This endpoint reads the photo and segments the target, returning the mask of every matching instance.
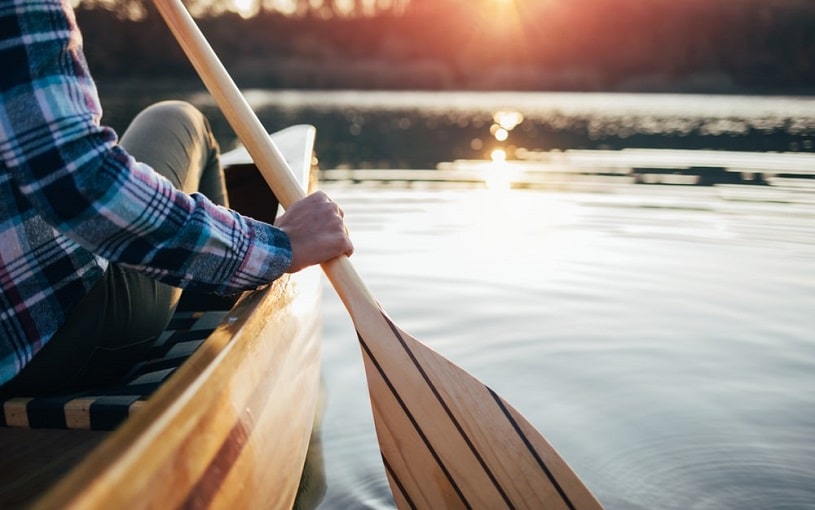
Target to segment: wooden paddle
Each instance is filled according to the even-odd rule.
[[[494,392],[460,368],[398,328],[385,313],[367,288],[347,257],[341,257],[323,264],[323,269],[348,310],[356,328],[363,355],[375,423],[383,461],[398,508],[473,508],[596,509],[602,507],[584,484],[552,447],[521,415]],[[275,146],[180,0],[154,0],[157,7],[224,114],[284,207],[306,195]]]

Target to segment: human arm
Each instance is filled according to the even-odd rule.
[[[4,108],[0,109],[0,162],[21,192],[21,207],[34,211],[63,235],[99,257],[136,269],[172,285],[226,293],[252,288],[272,280],[293,267],[290,236],[302,243],[301,227],[312,223],[293,222],[299,214],[289,215],[288,232],[214,205],[202,195],[181,193],[150,168],[134,160],[118,144],[114,132],[100,125],[101,109],[81,51],[81,40],[69,7],[55,0],[47,2],[18,2],[17,9],[6,11],[0,39],[0,61],[5,69],[0,78],[0,93]]]

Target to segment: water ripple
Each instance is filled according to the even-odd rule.
[[[328,190],[343,206],[357,246],[355,265],[398,325],[425,342],[506,397],[558,449],[609,510],[783,510],[815,508],[815,339],[815,232],[807,215],[790,214],[812,206],[766,201],[760,196],[736,202],[711,190],[621,188],[603,195],[514,191],[500,197],[478,192],[376,190],[374,194],[364,186]],[[392,503],[377,446],[358,347],[339,303],[326,294],[325,375],[330,393],[324,433],[329,490],[323,508],[389,508]]]

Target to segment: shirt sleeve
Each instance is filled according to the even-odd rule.
[[[48,223],[62,234],[98,256],[132,268],[171,285],[221,293],[231,293],[256,287],[279,277],[291,263],[291,249],[287,235],[271,225],[248,218],[211,202],[204,195],[183,193],[147,165],[137,162],[118,145],[115,132],[100,125],[101,107],[83,55],[81,37],[68,0],[53,0],[36,2],[16,1],[18,14],[0,28],[0,52],[3,70],[0,79],[0,161],[8,168],[22,195]]]

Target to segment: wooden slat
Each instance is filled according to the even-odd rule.
[[[33,399],[29,398],[13,398],[3,403],[3,409],[5,421],[8,426],[27,428],[29,427],[26,405]]]

